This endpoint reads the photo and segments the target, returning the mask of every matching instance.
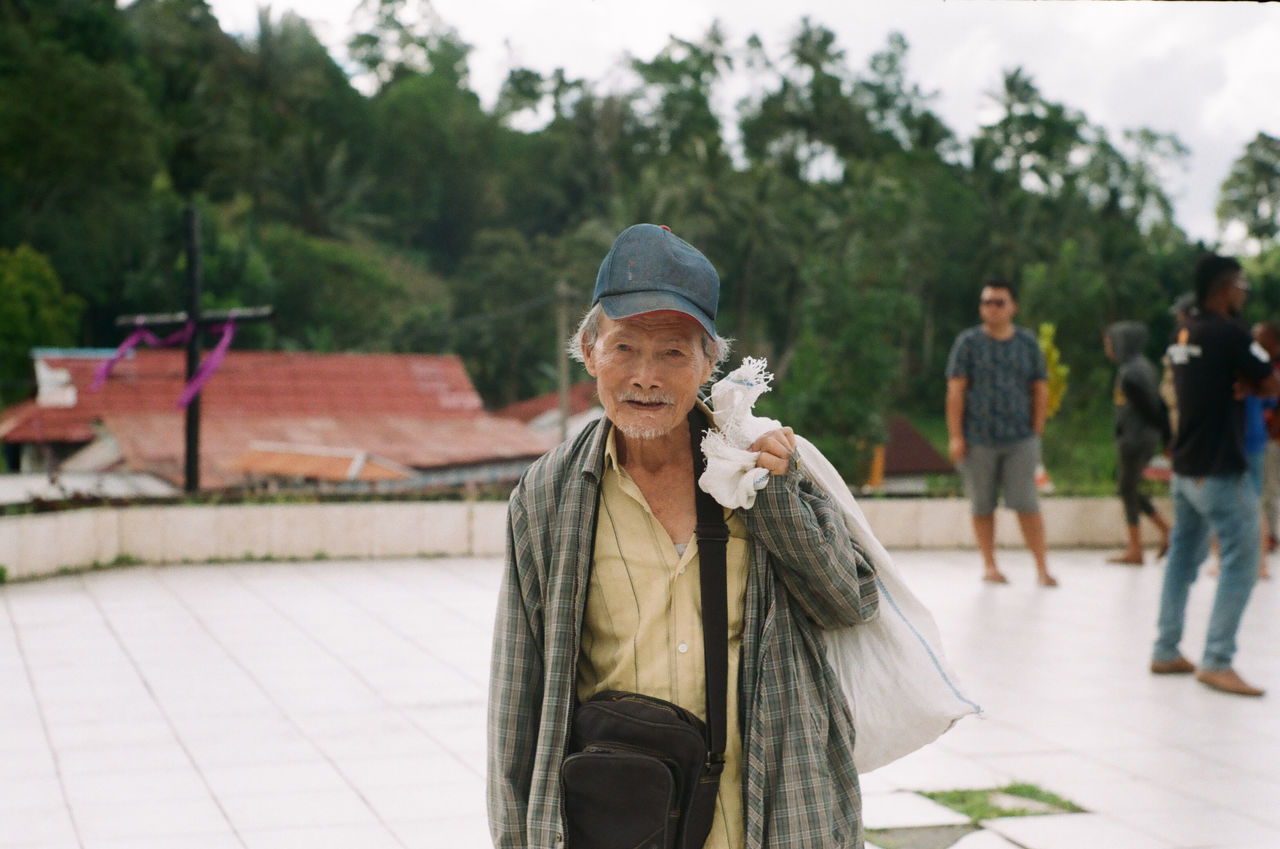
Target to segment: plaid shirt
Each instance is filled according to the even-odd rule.
[[[753,540],[746,596],[739,679],[740,730],[744,738],[743,785],[747,849],[821,846],[827,849],[863,847],[860,789],[852,758],[854,734],[850,715],[817,630],[866,622],[878,613],[874,572],[849,537],[838,509],[793,466],[787,476],[771,477],[752,508],[741,513]],[[602,419],[535,462],[510,497],[506,566],[495,624],[488,720],[488,805],[491,832],[497,849],[560,849],[564,846],[559,778],[575,702],[575,682],[608,426]]]

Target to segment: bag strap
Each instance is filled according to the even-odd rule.
[[[704,653],[707,728],[709,732],[708,773],[719,776],[723,769],[727,738],[728,634],[726,552],[729,534],[721,506],[697,485],[697,480],[706,469],[706,459],[701,448],[702,440],[709,427],[705,415],[695,406],[688,416],[695,470],[694,483],[697,518],[696,532],[698,543]]]

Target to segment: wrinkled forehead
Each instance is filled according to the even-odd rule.
[[[701,342],[701,337],[705,335],[705,331],[697,320],[686,314],[678,311],[656,311],[614,320],[605,315],[601,315],[600,336],[638,339],[655,342],[665,342],[678,341],[696,345]]]

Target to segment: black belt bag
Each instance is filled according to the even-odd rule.
[[[726,738],[727,650],[726,548],[728,532],[720,505],[696,486],[696,479],[706,465],[699,446],[707,424],[696,408],[689,416],[695,462],[695,492],[698,516],[697,529],[706,675],[707,723],[679,705],[641,694],[607,690],[577,707],[571,732],[570,753],[563,762],[561,773],[567,849],[701,849],[712,827]]]
[[[697,716],[672,703],[639,694],[613,691],[602,693],[580,706],[575,715],[571,744],[574,753],[566,758],[561,769],[569,849],[700,849],[711,828],[723,758],[710,758],[705,725]]]

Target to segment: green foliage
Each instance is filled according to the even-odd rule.
[[[1260,132],[1246,147],[1242,156],[1235,161],[1227,178],[1223,183],[1217,211],[1221,223],[1240,222],[1249,236],[1267,242],[1274,242],[1280,233],[1280,139]]]
[[[32,347],[70,345],[74,343],[83,303],[78,297],[64,293],[59,279],[47,258],[27,245],[21,245],[14,250],[0,249],[0,403],[11,403],[29,394],[32,388],[32,376],[29,352]]]
[[[261,280],[247,281],[246,302],[274,304],[277,317],[265,327],[268,334],[266,345],[294,350],[386,350],[398,312],[409,304],[407,294],[401,282],[388,273],[380,253],[359,245],[311,237],[283,225],[270,225],[261,231],[259,249],[268,274]]]
[[[1055,341],[1055,326],[1048,322],[1041,322],[1038,331],[1038,341],[1046,362],[1048,392],[1046,420],[1051,419],[1057,413],[1067,389],[1067,380],[1070,370],[1069,366],[1062,363],[1060,353]]]
[[[898,362],[897,349],[891,344],[897,320],[908,320],[913,306],[900,292],[876,287],[850,273],[848,268],[829,267],[815,256],[812,273],[818,277],[805,313],[808,319],[792,351],[790,362],[780,369],[777,390],[764,398],[763,409],[807,434],[848,480],[865,480],[875,444],[883,444],[886,431],[883,417]]]
[[[53,266],[47,297],[73,325],[39,329],[12,344],[115,344],[119,313],[180,310],[183,300],[182,209],[200,213],[206,304],[273,304],[276,321],[244,328],[236,344],[267,348],[457,352],[490,407],[552,389],[560,346],[552,290],[561,279],[574,291],[573,320],[587,307],[597,265],[616,233],[638,220],[664,223],[708,254],[722,276],[719,326],[741,353],[768,357],[779,379],[765,404],[820,445],[851,480],[859,479],[890,411],[930,420],[943,408],[943,366],[952,339],[976,320],[976,296],[986,275],[1000,273],[1022,285],[1021,323],[1050,325],[1073,386],[1044,449],[1059,486],[1111,487],[1108,391],[1111,376],[1098,342],[1104,325],[1122,318],[1149,323],[1154,355],[1171,328],[1165,308],[1188,284],[1189,268],[1201,249],[1176,228],[1160,174],[1187,156],[1176,137],[1138,127],[1113,139],[1079,110],[1046,97],[1023,68],[991,81],[996,112],[974,137],[962,140],[930,109],[934,95],[912,81],[907,41],[894,33],[863,70],[853,69],[833,30],[804,18],[781,53],[771,56],[757,36],[735,45],[716,24],[700,38],[674,39],[650,56],[628,57],[629,87],[512,67],[496,105],[488,110],[468,84],[469,46],[424,1],[362,0],[351,53],[361,68],[359,91],[301,17],[261,10],[256,34],[238,41],[223,32],[204,0],[136,0],[123,8],[96,0],[9,0],[0,16],[0,249],[28,244]],[[1275,140],[1261,133],[1245,150],[1223,189],[1222,220],[1242,223],[1265,250],[1249,264],[1252,318],[1280,313],[1280,260],[1275,252]],[[727,116],[718,108],[728,72],[752,74],[752,93]]]
[[[493,207],[489,186],[494,142],[498,127],[496,120],[482,111],[477,95],[460,85],[455,72],[436,69],[429,74],[407,73],[387,85],[372,101],[372,120],[380,131],[369,142],[369,157],[374,183],[369,192],[369,210],[385,222],[378,234],[402,247],[428,252],[443,267],[454,268],[470,250],[470,241]]]

